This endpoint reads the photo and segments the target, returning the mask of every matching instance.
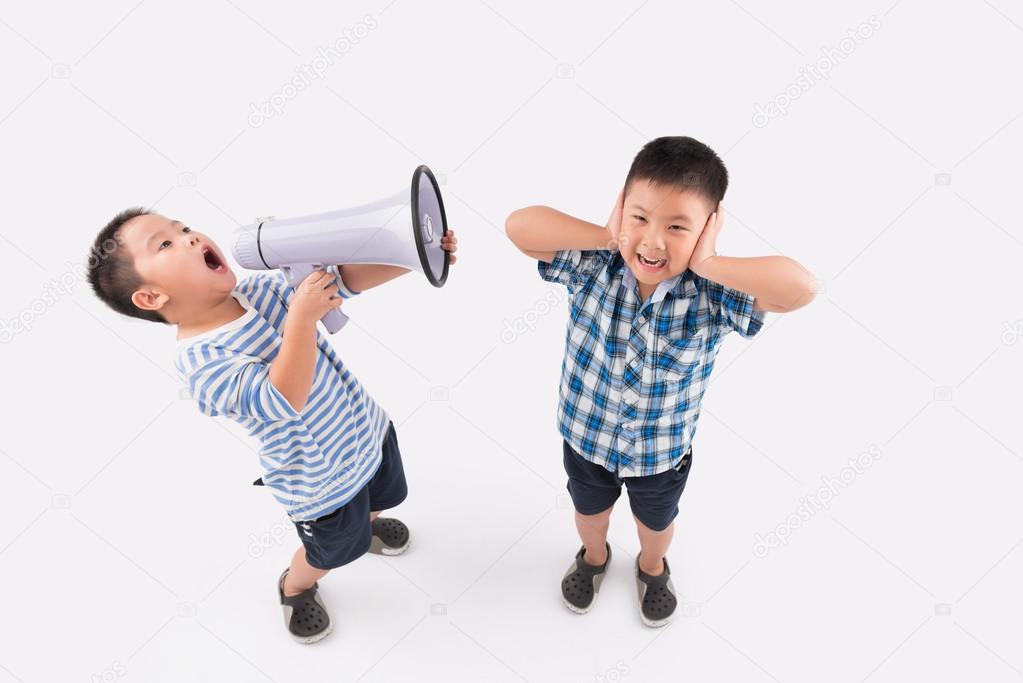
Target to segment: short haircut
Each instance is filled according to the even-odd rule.
[[[727,191],[728,179],[727,169],[721,159],[710,147],[690,137],[672,136],[656,138],[644,145],[632,162],[625,184],[626,191],[634,180],[647,180],[656,185],[671,186],[683,191],[693,191],[703,195],[715,208]]]
[[[141,207],[132,207],[120,212],[99,232],[90,251],[87,265],[88,281],[96,296],[114,310],[124,315],[150,321],[164,323],[168,322],[156,311],[145,310],[137,307],[130,298],[142,283],[131,258],[125,248],[121,232],[126,223],[140,216],[151,215],[150,211]]]

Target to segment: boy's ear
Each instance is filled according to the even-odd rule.
[[[705,230],[711,225],[713,220],[715,219],[715,215],[720,211],[721,207],[720,202],[709,207],[711,212],[709,213],[701,231]]]
[[[151,289],[146,288],[137,290],[132,294],[131,299],[132,303],[137,307],[143,310],[159,312],[164,305],[168,302],[170,297],[167,294]]]

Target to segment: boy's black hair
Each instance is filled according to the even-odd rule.
[[[626,191],[634,180],[648,180],[657,185],[672,186],[680,190],[694,191],[704,196],[715,209],[727,190],[728,178],[726,167],[718,155],[708,146],[692,138],[683,136],[658,137],[647,143],[634,158],[625,182]]]
[[[132,295],[142,282],[126,249],[120,232],[127,222],[137,217],[152,214],[148,210],[141,207],[133,207],[120,212],[98,233],[90,252],[87,264],[88,281],[95,294],[112,309],[127,316],[163,323],[167,322],[158,312],[140,309],[131,300]]]

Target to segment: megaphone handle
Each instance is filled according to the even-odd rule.
[[[312,264],[294,264],[296,265],[282,266],[281,268],[288,280],[289,284],[293,290],[310,274],[314,271],[324,267]],[[322,317],[321,321],[329,333],[333,334],[339,331],[349,320],[348,316],[339,309],[334,309]]]
[[[334,309],[321,318],[321,321],[329,333],[333,334],[339,331],[349,320],[348,316],[339,309]]]

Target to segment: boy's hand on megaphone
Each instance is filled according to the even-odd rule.
[[[339,307],[343,302],[333,275],[321,270],[313,272],[302,281],[295,290],[295,294],[289,306],[289,316],[295,316],[315,322],[331,311]]]
[[[453,264],[456,262],[457,258],[454,253],[457,249],[457,239],[453,230],[448,229],[445,233],[441,240],[441,248],[450,253],[450,263]]]

